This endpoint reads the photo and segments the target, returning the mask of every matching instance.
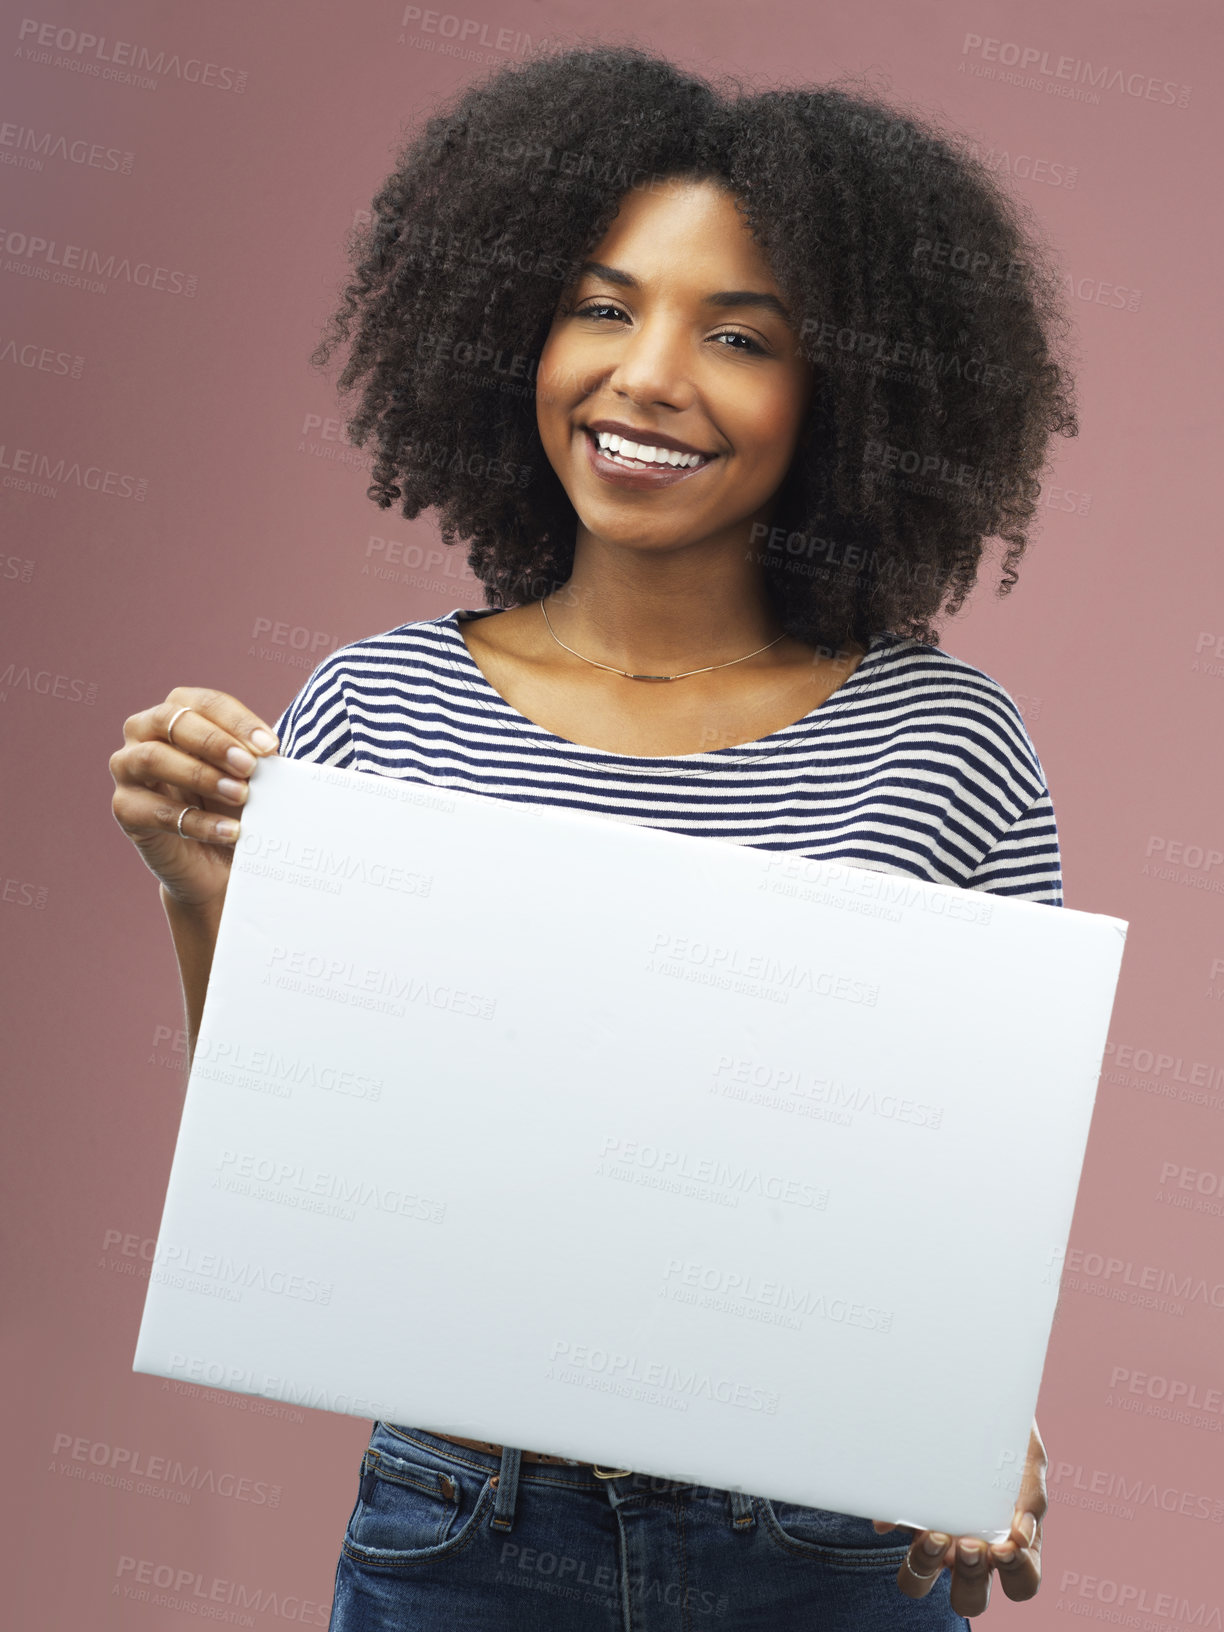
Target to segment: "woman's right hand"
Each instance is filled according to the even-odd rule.
[[[204,688],[175,687],[164,702],[129,717],[124,723],[124,746],[111,755],[109,767],[116,786],[111,806],[115,819],[173,900],[190,907],[220,906],[226,890],[241,811],[249,790],[249,777],[256,759],[276,753],[278,745],[273,731],[245,705],[228,693]],[[176,824],[186,806],[196,806],[182,817],[182,837]],[[172,743],[166,730],[175,714]]]

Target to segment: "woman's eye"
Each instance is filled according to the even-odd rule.
[[[722,331],[712,338],[723,340],[728,339],[742,341],[750,351],[765,354],[765,348],[751,337],[736,331]],[[740,349],[738,346],[724,349]]]
[[[717,341],[732,340],[741,342],[741,345],[723,347],[723,349],[734,350],[745,349],[752,353],[768,355],[766,348],[751,337],[736,331],[721,331],[710,338]],[[617,318],[626,316],[618,307],[605,303],[598,303],[577,309],[573,315],[598,319],[602,313],[610,313]]]

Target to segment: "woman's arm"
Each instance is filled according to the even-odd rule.
[[[188,1041],[188,1066],[194,1055],[222,909],[223,897],[204,906],[185,905],[174,898],[163,884],[160,888],[161,901],[169,924],[178,962],[185,1004]]]

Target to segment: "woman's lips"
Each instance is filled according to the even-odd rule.
[[[633,469],[618,463],[599,450],[594,433],[583,427],[580,432],[586,443],[589,468],[600,478],[612,484],[634,489],[647,490],[670,486],[700,473],[714,464],[718,455],[696,466],[678,467],[663,465]]]

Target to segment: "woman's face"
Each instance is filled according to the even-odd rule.
[[[714,183],[669,178],[650,189],[626,195],[610,228],[559,305],[537,367],[537,419],[543,446],[579,518],[580,529],[616,545],[655,552],[690,545],[717,536],[750,543],[749,522],[769,520],[774,495],[787,472],[810,399],[813,378],[767,262],[729,194]],[[598,450],[593,429],[606,421],[629,428],[620,434],[646,448],[686,447],[706,457],[694,468],[652,462],[635,472]]]

